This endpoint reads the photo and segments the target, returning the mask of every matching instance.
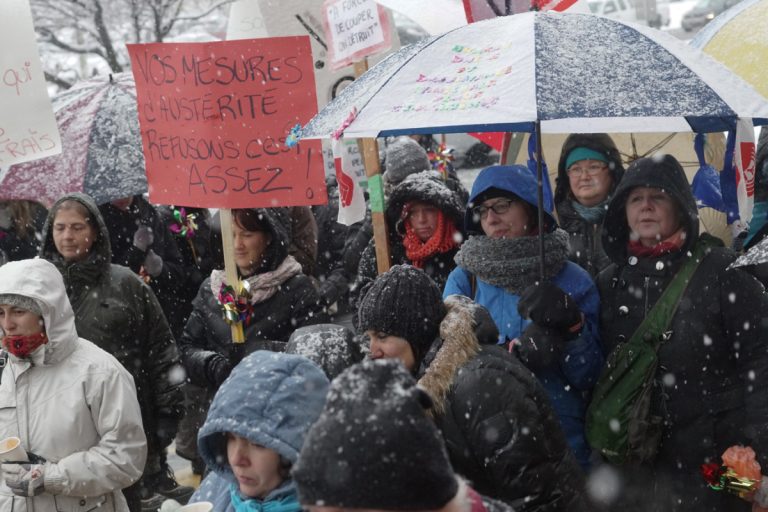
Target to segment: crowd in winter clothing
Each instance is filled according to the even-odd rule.
[[[681,165],[671,156],[637,159],[625,168],[615,144],[606,134],[571,134],[560,152],[552,212],[538,202],[536,176],[524,165],[493,165],[482,170],[467,193],[451,168],[433,169],[424,147],[408,136],[391,141],[383,154],[389,270],[380,274],[371,216],[351,227],[335,222],[339,206],[335,180],[328,178],[329,204],[315,207],[233,209],[231,215],[233,269],[224,270],[220,213],[175,205],[156,207],[141,195],[99,204],[79,192],[61,197],[47,212],[27,202],[0,202],[0,328],[0,442],[17,437],[29,460],[1,459],[0,510],[91,510],[145,512],[186,502],[211,502],[214,511],[337,512],[341,510],[508,511],[741,511],[768,505],[765,491],[740,497],[708,488],[699,466],[716,461],[729,446],[751,445],[763,467],[768,467],[768,398],[760,385],[768,376],[768,303],[759,268],[732,268],[736,254],[699,228],[697,207]],[[678,274],[692,272],[669,315],[646,396],[658,438],[642,440],[652,453],[619,464],[594,446],[589,425],[596,395],[620,350],[657,309]],[[177,451],[203,479],[198,490],[176,483],[165,452],[175,439]],[[234,323],[242,325],[243,343],[231,341]],[[768,174],[768,161],[759,158],[758,173]]]

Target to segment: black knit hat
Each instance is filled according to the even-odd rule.
[[[362,331],[372,330],[404,338],[412,348],[417,368],[439,332],[439,326],[445,315],[446,311],[439,288],[426,273],[409,265],[395,265],[387,272],[378,276],[368,289],[360,303],[358,311],[359,326]]]
[[[301,504],[336,507],[390,510],[434,510],[444,507],[458,493],[458,484],[450,464],[441,436],[424,409],[432,405],[429,397],[416,383],[398,360],[367,360],[348,369],[333,381],[321,416],[310,429],[293,472]]]

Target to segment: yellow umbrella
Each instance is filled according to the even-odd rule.
[[[745,0],[719,15],[701,30],[691,42],[691,46],[698,48],[723,64],[748,83],[761,94],[768,99],[768,81],[765,76],[768,65],[768,0]]]

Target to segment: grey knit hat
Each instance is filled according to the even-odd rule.
[[[386,181],[392,184],[396,184],[402,182],[408,175],[432,169],[427,153],[417,142],[409,137],[404,137],[398,138],[388,145],[385,154],[385,171],[383,177]]]
[[[32,312],[39,316],[43,316],[42,309],[39,304],[35,299],[25,296],[17,294],[0,294],[0,304],[4,304],[13,306]]]

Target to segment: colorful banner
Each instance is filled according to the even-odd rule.
[[[150,199],[154,203],[202,207],[233,208],[287,206],[322,204],[327,202],[320,141],[305,141],[291,146],[286,141],[293,127],[307,123],[317,111],[312,55],[308,36],[297,36],[207,43],[163,43],[128,45],[135,80]]]
[[[368,56],[387,49],[391,46],[391,33],[385,9],[372,0],[325,0],[323,5],[325,33],[332,65],[336,69],[349,65]]]
[[[4,167],[14,164],[38,159],[59,154],[62,150],[58,128],[50,102],[37,48],[30,6],[28,0],[4,0],[3,5],[3,15],[0,19],[0,45],[4,50],[0,55],[0,136],[0,166]]]

